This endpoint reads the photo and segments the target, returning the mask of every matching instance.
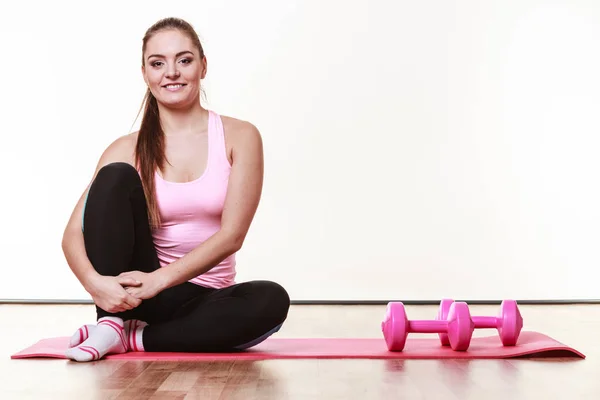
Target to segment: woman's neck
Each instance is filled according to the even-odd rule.
[[[206,131],[208,123],[208,110],[202,107],[199,102],[194,104],[191,108],[181,109],[174,109],[159,106],[160,119],[163,130],[166,136],[184,136],[196,134]]]

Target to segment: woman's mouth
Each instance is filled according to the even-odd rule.
[[[181,89],[185,86],[187,85],[183,84],[169,84],[164,86],[162,86],[166,89],[170,91],[177,91]]]

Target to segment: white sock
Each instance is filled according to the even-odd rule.
[[[125,328],[128,347],[129,351],[136,352],[143,352],[144,350],[143,341],[142,337],[144,328],[148,325],[146,322],[139,320],[129,320],[125,322]]]
[[[71,348],[77,346],[87,339],[90,335],[95,329],[97,325],[90,324],[86,324],[79,328],[72,336],[67,347]]]
[[[80,344],[67,350],[64,354],[69,358],[78,361],[93,361],[98,360],[109,354],[114,354],[125,353],[128,349],[125,331],[123,322],[121,318],[113,317],[104,317],[99,319],[97,325],[93,331],[89,333],[89,337]]]

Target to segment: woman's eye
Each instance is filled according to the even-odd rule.
[[[151,65],[153,67],[158,67],[163,65],[163,62],[161,61],[154,61],[156,62],[152,62]],[[185,59],[180,60],[181,63],[188,64],[192,62],[192,60],[187,58]]]

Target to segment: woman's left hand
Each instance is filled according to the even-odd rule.
[[[162,283],[157,274],[153,273],[147,273],[139,271],[130,271],[119,274],[119,277],[129,277],[141,282],[141,285],[134,287],[125,287],[127,292],[134,297],[142,300],[149,299],[154,297],[163,290]]]

